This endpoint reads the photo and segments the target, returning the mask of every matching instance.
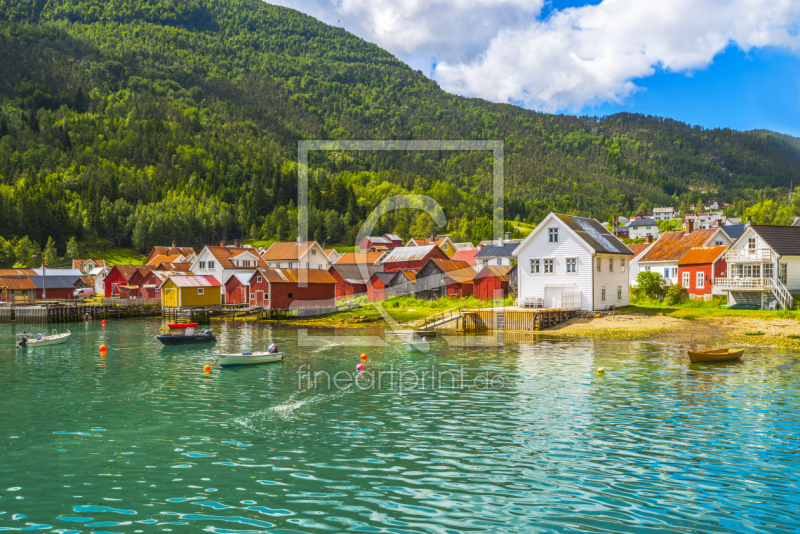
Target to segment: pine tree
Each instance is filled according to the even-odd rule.
[[[78,87],[75,98],[75,110],[80,113],[85,112],[85,98],[81,87]]]
[[[43,255],[43,260],[45,265],[51,267],[55,266],[58,261],[58,258],[56,249],[55,242],[52,237],[48,237],[48,240],[45,247]]]
[[[78,257],[78,245],[76,240],[74,236],[69,239],[66,248],[65,259],[72,265],[72,261]]]

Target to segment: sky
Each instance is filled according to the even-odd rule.
[[[268,0],[272,3],[292,8],[339,27],[381,47],[438,82],[447,92],[499,102],[508,102],[539,111],[601,116],[623,111],[668,117],[707,128],[766,129],[800,137],[800,0],[596,0],[589,2],[560,0]]]

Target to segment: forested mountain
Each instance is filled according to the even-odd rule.
[[[296,152],[299,139],[496,139],[505,140],[506,218],[536,223],[551,210],[606,219],[613,213],[627,213],[646,205],[682,205],[701,197],[736,203],[740,211],[763,198],[786,199],[791,181],[800,182],[800,152],[796,138],[760,131],[709,130],[659,117],[623,114],[602,118],[543,114],[509,105],[453,96],[379,47],[295,11],[249,0],[0,0],[0,236],[10,240],[27,235],[42,246],[51,235],[62,252],[70,236],[145,249],[172,239],[194,245],[239,236],[292,238],[296,230]],[[337,243],[351,240],[360,221],[387,194],[424,191],[444,205],[451,236],[477,241],[490,235],[491,160],[488,153],[312,153],[310,237]],[[431,219],[416,212],[396,212],[383,218],[379,230],[420,235],[436,229]]]

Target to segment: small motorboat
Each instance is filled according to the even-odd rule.
[[[278,362],[284,360],[284,353],[278,352],[277,345],[273,344],[268,347],[267,352],[231,353],[223,353],[215,352],[216,360],[222,368],[228,367]]]
[[[713,350],[709,350],[696,352],[688,351],[688,355],[692,363],[709,362],[719,362],[730,361],[740,359],[744,352],[743,349],[736,350],[734,349],[717,349]]]
[[[218,341],[210,330],[206,330],[202,333],[197,333],[196,330],[197,323],[183,323],[179,324],[169,324],[170,332],[157,335],[156,338],[165,345],[180,345],[204,343],[212,343]]]
[[[421,341],[417,342],[404,343],[407,352],[417,352],[426,353],[430,351],[430,343],[427,341]]]
[[[51,335],[35,334],[36,335],[24,332],[17,334],[17,348],[29,348],[48,346],[65,343],[71,334],[72,333],[68,330],[64,333],[60,334],[54,329]]]

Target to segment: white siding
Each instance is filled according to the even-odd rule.
[[[677,266],[677,261],[673,261],[669,262],[637,262],[638,268],[636,271],[637,276],[639,272],[647,270],[648,266],[650,271],[655,272],[659,274],[672,284],[676,284],[680,283]],[[669,269],[668,276],[665,276],[665,269]]]
[[[658,226],[656,224],[649,226],[641,226],[629,227],[629,236],[631,239],[638,238],[644,238],[649,235],[656,239],[660,236],[660,232]]]
[[[555,285],[564,284],[563,291],[581,291],[581,310],[592,310],[592,273],[592,254],[584,244],[572,235],[568,229],[555,218],[546,218],[540,226],[541,230],[518,252],[519,298],[545,298],[545,287],[549,286],[548,296],[562,290]],[[577,258],[577,274],[566,273],[566,258]],[[548,228],[559,228],[559,242],[550,244]],[[544,259],[554,259],[554,274],[544,274]],[[540,274],[531,274],[530,270],[531,259],[540,259]],[[545,302],[545,307],[550,307],[552,302]]]
[[[787,281],[786,288],[794,294],[800,293],[800,257],[796,256],[784,256],[779,259],[779,263],[787,263]]]
[[[620,307],[629,305],[629,271],[628,261],[630,256],[603,254],[597,254],[594,259],[593,273],[594,279],[594,310],[601,310],[607,309],[613,306]],[[624,274],[620,269],[620,260],[625,259],[626,265]],[[602,289],[604,286],[606,290],[606,298],[604,302],[602,299]],[[609,260],[613,258],[613,273],[609,269]],[[601,269],[599,273],[597,270],[597,262],[599,257],[601,264]],[[621,288],[621,298],[617,298],[618,288]]]
[[[331,264],[329,258],[325,255],[323,250],[315,246],[308,250],[306,252],[300,259],[299,263],[293,266],[294,268],[307,269],[321,269],[328,270]],[[311,253],[316,251],[316,254]],[[286,263],[286,264],[288,268],[288,263]]]

